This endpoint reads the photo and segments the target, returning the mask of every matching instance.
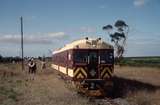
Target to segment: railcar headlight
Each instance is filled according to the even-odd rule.
[[[92,76],[95,76],[96,74],[96,72],[93,68],[90,72],[91,77]]]
[[[113,59],[113,55],[114,54],[110,53],[109,58],[110,59],[112,60]]]
[[[108,57],[111,59],[113,59],[113,56],[111,55]]]
[[[93,89],[95,88],[95,83],[91,82],[90,88]]]

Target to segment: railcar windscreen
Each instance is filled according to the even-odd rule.
[[[76,51],[74,55],[74,61],[77,63],[87,63],[88,53],[84,51]]]
[[[114,57],[113,56],[113,52],[111,51],[102,51],[100,54],[100,63],[102,64],[113,63]]]
[[[89,60],[91,63],[95,63],[98,62],[98,57],[97,52],[90,52],[89,55]]]

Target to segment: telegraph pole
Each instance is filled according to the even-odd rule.
[[[21,27],[21,51],[22,63],[22,72],[24,69],[24,59],[23,46],[23,17],[21,15],[20,19]]]

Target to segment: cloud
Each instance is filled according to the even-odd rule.
[[[24,43],[31,44],[50,44],[57,40],[61,40],[67,38],[67,35],[63,32],[50,32],[52,33],[47,33],[31,34],[25,34],[24,37]],[[17,34],[18,35],[14,34],[8,34],[4,35],[0,35],[1,36],[0,39],[0,43],[11,43],[16,44],[20,43],[21,36]]]
[[[51,33],[48,33],[47,37],[58,38],[62,38],[66,36],[64,32],[60,32],[54,33],[55,32]]]
[[[134,0],[133,4],[135,5],[133,6],[140,7],[146,4],[148,0]]]

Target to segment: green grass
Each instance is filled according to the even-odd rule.
[[[155,67],[160,67],[160,57],[125,57],[120,63],[121,65],[136,66],[140,66]]]

